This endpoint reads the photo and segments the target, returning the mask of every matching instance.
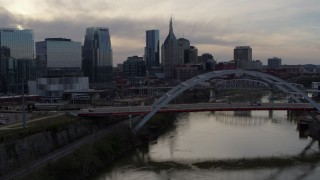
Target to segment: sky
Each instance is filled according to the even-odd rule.
[[[320,64],[320,0],[270,0],[266,1],[250,0],[143,0],[92,0],[88,1],[72,0],[0,0],[0,27],[15,27],[29,29],[34,29],[35,41],[40,41],[50,37],[61,37],[83,42],[86,27],[109,27],[113,52],[113,65],[121,63],[129,57],[134,55],[143,56],[145,44],[145,30],[156,29],[160,30],[160,46],[169,32],[169,23],[171,16],[173,20],[173,27],[176,38],[187,38],[192,45],[198,48],[198,55],[205,53],[212,53],[217,61],[228,61],[233,59],[233,49],[237,46],[251,46],[253,50],[253,59],[260,60],[266,65],[268,57],[282,57],[282,64]]]

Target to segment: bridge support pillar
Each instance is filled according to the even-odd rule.
[[[292,121],[293,119],[294,114],[292,110],[287,110],[287,116],[288,120]]]
[[[274,94],[272,90],[269,92],[269,103],[274,103]],[[272,118],[273,116],[273,110],[269,110],[269,118]]]
[[[215,102],[216,98],[216,94],[215,90],[211,89],[210,90],[210,97],[209,102]]]
[[[273,116],[273,110],[269,110],[269,118],[272,118]]]

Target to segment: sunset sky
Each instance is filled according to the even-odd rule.
[[[169,21],[172,16],[174,32],[177,38],[184,37],[190,40],[191,45],[198,47],[199,55],[203,53],[212,53],[218,61],[227,61],[233,59],[233,50],[235,46],[250,45],[253,50],[253,59],[261,59],[265,65],[268,58],[276,56],[282,58],[282,64],[320,64],[320,0],[270,0],[266,1],[246,0],[166,0],[159,1],[151,0],[92,0],[88,1],[72,0],[0,0],[0,27],[14,27],[34,29],[36,42],[49,37],[59,37],[70,38],[75,41],[84,42],[85,28],[96,26],[110,28],[111,41],[114,54],[114,67],[117,63],[121,63],[129,56],[137,55],[143,56],[145,44],[145,31],[151,29],[159,29],[161,45],[169,31]]]

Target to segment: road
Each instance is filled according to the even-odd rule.
[[[248,110],[312,110],[316,109],[309,103],[262,103],[259,105],[253,105],[249,103],[197,103],[193,104],[170,104],[163,107],[158,112],[186,112],[209,111],[227,111]],[[118,115],[141,114],[146,114],[152,110],[153,106],[126,106],[124,107],[110,107],[98,108],[84,109],[78,112],[78,116],[95,116]]]

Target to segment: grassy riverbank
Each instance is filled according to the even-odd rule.
[[[17,125],[10,128],[13,128],[11,129],[0,131],[0,143],[3,142],[7,141],[21,138],[25,137],[29,135],[35,134],[40,132],[49,131],[66,128],[71,124],[79,122],[80,118],[68,115],[63,115],[61,116],[49,118],[45,120],[33,122],[28,123],[26,128],[25,129],[21,128],[21,125]]]
[[[23,179],[31,180],[40,179],[54,180],[63,179],[86,179],[89,177],[94,175],[103,169],[103,168],[117,159],[125,152],[132,148],[133,144],[134,145],[132,136],[127,132],[129,131],[124,130],[107,136],[101,139],[86,145],[75,151],[71,154],[47,165],[47,166],[31,174]]]
[[[115,161],[135,148],[140,145],[148,142],[153,139],[166,129],[171,127],[175,114],[159,114],[153,118],[138,136],[133,135],[128,127],[120,128],[100,139],[95,139],[94,133],[92,133],[92,141],[89,143],[76,150],[72,153],[56,161],[50,163],[46,166],[32,173],[23,179],[31,180],[40,179],[56,180],[61,179],[87,179],[98,174]]]
[[[316,153],[318,154],[314,154],[305,156],[300,156],[278,157],[269,157],[261,158],[263,157],[251,158],[235,159],[217,160],[202,162],[193,163],[192,165],[202,169],[209,169],[213,168],[226,169],[226,170],[231,169],[246,169],[267,168],[280,168],[306,164],[316,164],[320,162],[320,154]]]
[[[150,169],[162,170],[179,169],[192,169],[196,168],[203,169],[209,169],[232,170],[246,170],[250,169],[273,168],[285,168],[300,165],[314,165],[320,163],[320,154],[318,153],[310,155],[303,156],[299,156],[277,157],[262,157],[252,158],[230,159],[225,159],[208,161],[192,163],[184,162],[167,161],[161,162],[150,161],[140,166]],[[139,169],[139,165],[134,165],[138,167]]]

